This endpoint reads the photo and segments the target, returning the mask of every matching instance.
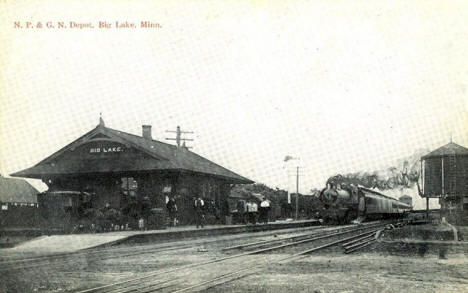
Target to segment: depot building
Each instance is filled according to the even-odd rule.
[[[143,206],[147,209],[158,208],[161,212],[165,210],[168,197],[174,197],[178,206],[179,222],[183,224],[190,224],[193,220],[193,197],[202,197],[217,218],[227,213],[227,198],[234,185],[254,182],[225,168],[191,151],[183,145],[172,145],[152,139],[151,126],[145,124],[142,128],[142,137],[106,127],[102,118],[95,128],[30,168],[11,174],[11,176],[41,179],[48,187],[48,193],[67,192],[82,192],[92,196],[92,207],[98,209],[107,206],[123,213],[128,213],[129,206],[133,205],[133,217],[138,218]]]

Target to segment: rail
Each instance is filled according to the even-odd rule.
[[[200,267],[225,261],[242,257],[290,247],[305,243],[343,235],[351,233],[358,233],[358,234],[334,241],[293,254],[274,262],[268,261],[263,264],[249,265],[240,269],[214,277],[196,284],[181,288],[175,288],[173,292],[183,292],[192,290],[200,287],[207,286],[211,287],[215,284],[224,283],[243,277],[254,272],[265,268],[272,263],[283,261],[291,260],[319,250],[356,239],[364,235],[368,235],[369,231],[361,233],[364,230],[370,230],[374,233],[388,223],[373,224],[363,225],[338,232],[331,231],[331,233],[297,241],[290,243],[273,246],[222,257],[212,260],[197,263],[189,264],[178,267],[165,270],[159,270],[139,277],[102,286],[79,291],[76,293],[115,292],[122,293],[136,291],[149,292],[153,292],[166,289],[180,284],[182,277],[177,277],[166,280],[153,280],[157,277],[167,277],[169,274],[184,270],[199,270]],[[276,244],[278,240],[272,240],[271,243]]]

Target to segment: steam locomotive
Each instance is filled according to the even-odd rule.
[[[360,222],[369,219],[376,219],[397,218],[405,216],[407,212],[412,209],[411,205],[400,201],[364,187],[329,180],[326,187],[320,192],[319,199],[323,205],[319,212],[319,216],[324,222],[329,223],[345,224],[350,223],[354,220]]]

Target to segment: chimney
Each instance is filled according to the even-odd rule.
[[[152,140],[152,136],[151,125],[142,125],[142,134],[143,138],[150,140]]]

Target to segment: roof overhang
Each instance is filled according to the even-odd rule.
[[[180,169],[164,169],[136,170],[105,171],[101,172],[91,172],[87,171],[77,172],[69,172],[65,173],[57,172],[51,172],[43,173],[35,172],[34,167],[27,169],[9,175],[15,177],[20,177],[43,180],[51,179],[61,177],[70,177],[93,176],[112,176],[130,174],[160,174],[165,177],[167,174],[174,173],[193,174],[199,176],[206,176],[222,180],[227,183],[234,184],[251,184],[255,182],[246,178],[241,179],[233,178],[227,176],[198,172],[192,170]]]
[[[76,176],[97,175],[104,176],[111,174],[169,172],[191,172],[221,179],[228,183],[239,184],[253,183],[253,181],[239,175],[221,166],[216,164],[201,156],[187,150],[181,150],[175,146],[108,128],[101,124],[92,130],[43,160],[34,166],[11,174],[11,176],[45,180],[63,176]],[[115,149],[115,151],[104,151],[104,148]],[[116,147],[108,148],[109,144],[115,144]]]

